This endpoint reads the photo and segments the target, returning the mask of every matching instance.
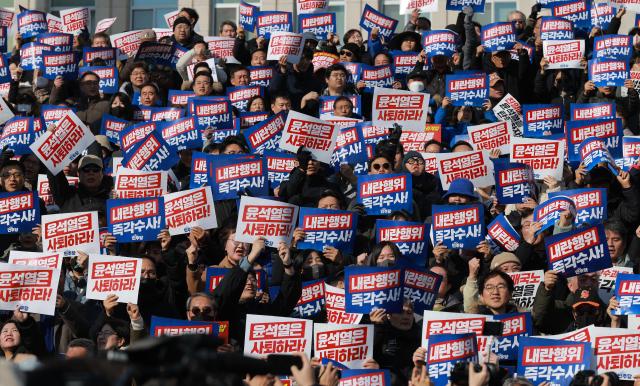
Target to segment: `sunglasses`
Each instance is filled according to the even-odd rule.
[[[353,55],[353,53],[349,51],[343,50],[342,50],[338,53],[342,56],[352,57]]]
[[[201,314],[206,315],[212,314],[212,308],[208,307],[200,308],[196,307],[192,307],[190,311],[196,316]]]
[[[389,164],[391,163],[384,163],[382,164],[373,164],[372,167],[375,170],[380,170],[381,168],[386,170],[390,170],[391,165]]]
[[[93,173],[97,173],[101,171],[101,169],[97,167],[93,166],[94,167],[85,167],[81,169],[84,172]]]

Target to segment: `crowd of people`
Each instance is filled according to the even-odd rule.
[[[458,33],[457,50],[452,56],[428,56],[422,48],[422,33],[431,31],[431,21],[414,11],[403,30],[386,39],[375,27],[369,34],[357,29],[331,34],[324,40],[307,33],[300,61],[292,65],[285,56],[276,61],[266,61],[269,40],[249,33],[231,20],[218,25],[219,36],[234,38],[233,60],[215,58],[205,38],[194,31],[199,15],[191,8],[182,8],[173,23],[172,34],[158,39],[153,29],[142,31],[141,40],[178,46],[185,52],[174,67],[118,56],[119,81],[117,91],[109,96],[100,90],[100,75],[88,70],[74,79],[46,79],[41,70],[22,69],[21,48],[31,41],[18,35],[7,62],[12,80],[5,100],[16,115],[39,118],[45,105],[70,106],[96,137],[96,142],[55,176],[34,154],[16,154],[7,146],[0,157],[0,192],[7,193],[37,190],[39,175],[47,175],[53,203],[40,202],[40,214],[97,211],[102,224],[106,223],[106,201],[114,197],[113,160],[121,154],[121,144],[104,134],[102,117],[107,114],[134,124],[142,122],[140,110],[145,107],[175,107],[168,98],[170,90],[190,91],[195,97],[226,96],[227,88],[252,85],[251,66],[269,66],[273,71],[268,87],[247,102],[246,112],[273,115],[294,110],[318,118],[325,97],[335,97],[329,115],[371,121],[373,95],[362,80],[351,82],[350,63],[383,66],[394,62],[390,50],[417,53],[414,69],[405,77],[397,77],[391,88],[430,94],[427,123],[441,124],[440,136],[422,144],[421,151],[405,151],[401,140],[402,120],[373,147],[364,174],[408,173],[412,183],[413,211],[396,211],[386,216],[369,215],[356,198],[358,177],[348,159],[335,170],[301,147],[295,155],[297,163],[283,183],[268,192],[272,198],[304,207],[354,211],[359,221],[351,253],[329,246],[319,250],[296,248],[306,238],[303,228],[296,229],[291,243],[267,247],[262,237],[250,243],[236,241],[238,205],[236,199],[215,201],[217,229],[194,228],[184,236],[162,231],[155,241],[118,243],[113,235],[103,237],[105,254],[140,258],[142,266],[137,304],[119,302],[115,294],[102,301],[86,299],[89,255],[79,252],[64,262],[54,316],[32,314],[18,310],[3,313],[0,343],[5,359],[27,367],[56,358],[93,358],[107,350],[123,350],[148,336],[152,315],[191,321],[229,321],[229,342],[218,346],[217,352],[243,352],[247,314],[292,317],[306,281],[319,280],[344,289],[344,268],[350,266],[392,267],[405,264],[402,252],[392,241],[375,242],[376,219],[432,223],[432,205],[481,205],[487,224],[503,213],[521,238],[515,251],[497,250],[484,240],[473,250],[450,249],[440,243],[428,246],[421,269],[442,276],[433,311],[497,315],[523,311],[511,301],[515,285],[509,272],[546,270],[531,309],[535,335],[561,334],[588,326],[627,327],[626,316],[616,316],[617,298],[600,299],[598,272],[567,277],[549,269],[544,238],[575,230],[575,213],[565,210],[552,228],[542,231],[532,212],[554,192],[579,188],[607,188],[605,241],[614,266],[640,269],[640,161],[626,171],[601,165],[591,169],[566,162],[562,179],[539,179],[530,197],[520,204],[502,204],[496,199],[494,186],[478,187],[466,178],[456,179],[445,191],[437,174],[426,171],[425,154],[474,151],[466,135],[467,127],[498,120],[491,110],[507,94],[522,104],[563,104],[566,119],[573,103],[612,103],[626,137],[639,135],[639,94],[630,78],[623,97],[621,87],[598,87],[589,79],[586,62],[590,57],[595,37],[618,33],[622,19],[629,16],[624,8],[619,8],[606,28],[575,29],[576,38],[587,41],[582,69],[549,69],[540,34],[541,8],[536,4],[528,16],[518,10],[510,13],[507,21],[514,24],[518,42],[511,51],[485,52],[472,8],[467,6],[447,29]],[[425,364],[426,349],[421,346],[422,316],[415,314],[412,302],[406,300],[400,314],[378,309],[363,317],[361,324],[373,324],[375,333],[373,354],[362,365],[367,369],[389,369],[394,385],[426,386],[430,383]],[[201,146],[180,151],[171,170],[177,179],[170,187],[175,191],[190,189],[193,151],[219,155],[252,153],[241,128],[239,134],[215,139],[208,128]],[[446,77],[461,70],[486,73],[490,78],[489,96],[481,107],[455,106],[446,95]],[[340,380],[336,367],[302,355],[302,368],[293,367],[293,378],[299,386],[336,386]],[[6,262],[10,251],[43,251],[39,227],[32,233],[0,234],[0,249]],[[108,32],[75,34],[72,51],[80,53],[87,47],[111,47]],[[212,293],[205,287],[207,266],[230,269]],[[629,30],[633,45],[629,68],[634,72],[640,65],[640,27]],[[469,367],[468,385],[486,385],[490,379],[488,367]],[[335,55],[335,64],[315,69],[313,61],[318,52]],[[282,382],[272,376],[247,376],[244,382],[255,386]],[[258,285],[260,269],[267,272],[267,286],[281,287],[275,297]],[[575,376],[573,384],[594,384],[594,371]],[[530,379],[509,377],[505,384],[531,385]],[[598,379],[611,386],[619,382],[612,372]],[[325,310],[312,317],[315,322],[327,322]],[[105,66],[103,58],[79,66]],[[234,107],[233,115],[242,119],[244,112]],[[494,150],[492,158],[509,157]],[[354,96],[360,97],[361,106],[354,105]]]

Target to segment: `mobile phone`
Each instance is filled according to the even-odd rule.
[[[485,322],[482,335],[487,336],[502,336],[503,334],[503,323],[498,321],[489,321]]]
[[[284,375],[291,375],[291,366],[295,366],[300,369],[304,366],[303,365],[301,357],[293,355],[279,354],[272,354],[267,356],[267,362],[269,366],[270,370],[273,374]]]

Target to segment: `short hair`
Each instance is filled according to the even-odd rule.
[[[274,104],[277,98],[285,99],[291,101],[291,97],[285,92],[274,93],[271,99],[271,103]]]
[[[332,72],[336,71],[340,71],[344,72],[344,73],[347,78],[350,74],[346,68],[341,64],[337,63],[330,66],[325,70],[325,78],[328,79],[331,75]]]
[[[199,18],[199,15],[195,9],[186,7],[182,7],[179,12],[184,12],[188,14],[190,18],[194,20],[193,25],[194,25],[198,22]]]
[[[253,57],[254,54],[258,52],[262,52],[266,54],[265,55],[267,54],[267,50],[263,48],[257,48],[250,52],[250,57]]]
[[[235,66],[230,69],[229,72],[229,77],[230,79],[234,77],[235,73],[239,72],[240,71],[246,71],[250,76],[250,72],[248,68],[242,65],[238,65],[240,66]]]
[[[322,192],[319,197],[316,203],[316,208],[318,205],[320,200],[327,197],[331,197],[335,198],[338,202],[341,209],[345,209],[345,200],[344,196],[334,190],[330,189],[327,189]]]
[[[478,288],[481,294],[485,284],[489,279],[496,277],[501,277],[506,283],[509,292],[513,294],[514,288],[514,284],[513,280],[510,275],[504,272],[497,269],[494,269],[478,279]]]
[[[232,136],[227,136],[223,141],[221,145],[221,149],[222,153],[226,147],[234,144],[239,146],[242,148],[243,152],[248,153],[249,151],[248,147],[245,140],[243,136],[235,135],[230,135]]]
[[[521,16],[524,21],[526,22],[526,15],[522,12],[518,10],[514,10],[510,12],[508,16],[508,19],[511,19],[512,16],[515,15]]]
[[[201,72],[196,72],[193,77],[193,84],[195,84],[196,78],[200,77],[201,76],[205,77],[209,80],[210,84],[213,84],[213,78],[211,74],[204,71],[199,71]]]
[[[214,298],[210,293],[202,292],[196,292],[189,297],[186,302],[186,311],[190,310],[190,307],[193,299],[199,297],[204,297],[206,298],[211,302],[212,306],[215,306],[215,302]]]
[[[95,355],[96,351],[96,346],[94,342],[89,339],[83,338],[78,338],[71,340],[68,345],[68,348],[76,347],[80,347],[85,349],[88,353],[91,356]]]
[[[97,32],[99,33],[95,33],[92,39],[92,43],[97,38],[102,38],[106,40],[109,47],[111,47],[111,42],[110,37],[107,33],[103,32]]]
[[[424,144],[423,150],[424,149],[426,150],[427,147],[433,144],[435,144],[441,147],[441,149],[443,149],[445,148],[444,144],[439,141],[435,139],[432,139],[428,141]]]
[[[340,96],[335,100],[333,105],[334,109],[338,102],[343,101],[344,101],[348,102],[351,106],[353,109],[354,105],[352,101],[349,97],[344,96]]]
[[[362,35],[361,31],[358,29],[350,29],[344,34],[343,39],[343,43],[346,44],[347,44],[350,38],[357,33],[361,35]]]
[[[5,162],[1,165],[0,170],[2,170],[6,168],[10,168],[10,167],[19,169],[23,174],[25,173],[25,169],[23,164],[19,161],[10,159]]]
[[[230,20],[224,20],[220,25],[219,31],[222,32],[224,26],[227,25],[231,26],[234,31],[237,31],[237,27],[236,23]]]
[[[609,231],[614,232],[620,235],[626,246],[627,238],[627,228],[623,222],[619,220],[614,218],[615,219],[609,219],[604,222],[604,227],[605,231]]]
[[[156,94],[159,94],[160,92],[159,88],[156,83],[150,82],[146,82],[140,86],[140,90],[141,92],[143,88],[148,87],[153,87],[156,92]]]

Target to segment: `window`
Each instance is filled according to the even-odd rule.
[[[135,30],[151,28],[168,28],[163,14],[178,10],[178,4],[177,0],[132,0],[131,26],[132,30]]]
[[[219,27],[222,22],[226,20],[230,20],[237,24],[239,19],[239,0],[217,0],[212,8],[212,20],[209,33],[212,35],[219,35]],[[249,4],[260,7],[260,2],[250,1],[245,1]],[[247,40],[252,38],[253,36],[250,31],[245,31]]]
[[[91,34],[95,30],[95,26],[97,22],[95,18],[95,0],[51,0],[49,9],[51,14],[55,16],[59,17],[59,11],[70,8],[76,8],[85,7],[89,8],[90,16],[90,26],[89,31]],[[7,1],[3,0],[0,0],[0,6],[6,6]],[[8,3],[13,4],[13,1]]]
[[[342,38],[345,31],[345,6],[343,2],[330,2],[327,12],[336,13],[336,32],[342,43]]]
[[[507,21],[508,16],[511,11],[518,9],[516,1],[486,1],[485,6],[485,13],[481,14],[474,14],[473,20],[483,25],[489,24],[494,22]]]
[[[399,20],[395,32],[398,33],[403,32],[404,28],[409,21],[411,15],[400,15],[400,4],[399,0],[388,0],[384,2],[381,10],[384,14],[394,19]],[[421,13],[420,16],[425,17],[431,20],[431,13]]]

